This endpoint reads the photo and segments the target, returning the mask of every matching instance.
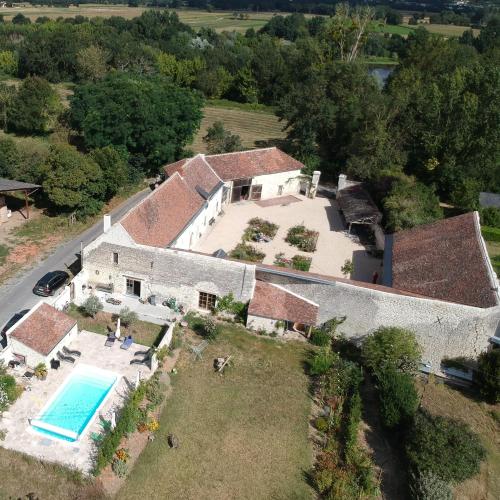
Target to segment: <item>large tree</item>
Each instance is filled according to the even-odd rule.
[[[111,145],[125,147],[130,154],[132,163],[146,172],[155,172],[161,164],[178,159],[184,146],[191,141],[201,122],[203,101],[200,95],[193,91],[172,85],[160,77],[151,77],[112,73],[100,81],[78,87],[71,101],[70,119],[74,127],[82,132],[86,146],[91,149],[99,148]]]

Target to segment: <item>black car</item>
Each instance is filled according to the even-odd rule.
[[[54,271],[48,273],[39,280],[33,289],[33,293],[37,295],[46,296],[53,295],[56,290],[68,282],[69,278],[68,272],[60,271]]]
[[[11,318],[3,327],[0,333],[1,333],[2,336],[15,324],[30,311],[29,310],[28,308],[17,313],[13,316]]]

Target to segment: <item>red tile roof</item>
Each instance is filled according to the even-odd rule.
[[[17,327],[9,335],[28,347],[43,355],[48,355],[73,327],[76,323],[75,319],[58,310],[46,303],[43,303]]]
[[[179,174],[175,173],[155,190],[121,220],[122,225],[136,243],[156,247],[165,248],[175,240],[180,233],[205,203],[202,197],[189,187]]]
[[[262,281],[256,281],[254,295],[249,305],[248,314],[278,320],[284,320],[309,325],[315,325],[317,321],[318,309],[318,305],[311,302],[276,285]]]
[[[276,173],[298,170],[302,169],[304,165],[290,156],[275,147],[270,148],[258,149],[240,152],[206,156],[205,158],[221,179],[225,181]]]
[[[477,213],[468,213],[393,234],[392,263],[392,287],[420,294],[429,297],[484,308],[498,305],[498,296],[494,290],[494,284],[489,271],[489,265],[480,234],[480,228]]]
[[[221,183],[221,179],[217,175],[205,159],[203,155],[200,154],[190,159],[180,160],[181,161],[165,166],[164,170],[168,177],[177,172],[181,175],[191,189],[197,192],[197,187],[199,187],[208,194],[211,194],[214,189]]]

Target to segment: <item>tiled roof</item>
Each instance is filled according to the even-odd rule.
[[[221,179],[225,181],[276,173],[299,170],[303,169],[303,164],[275,147],[270,148],[258,149],[240,152],[206,156],[205,158]]]
[[[197,192],[197,187],[199,187],[208,194],[210,194],[220,185],[221,181],[220,179],[205,159],[203,155],[200,154],[190,159],[181,160],[178,162],[168,165],[164,169],[168,177],[177,172],[181,175],[191,189]]]
[[[498,302],[498,296],[494,290],[495,285],[489,270],[488,258],[483,247],[477,213],[473,212],[396,233],[393,236],[392,261],[392,287],[420,294],[429,297],[484,308],[495,306]]]
[[[312,302],[286,290],[279,286],[262,281],[256,281],[254,295],[249,305],[248,314],[268,318],[279,320],[284,320],[309,325],[316,325],[318,310],[318,305]]]
[[[73,327],[76,323],[75,319],[58,310],[46,303],[43,303],[17,327],[9,335],[28,347],[43,355],[48,355]]]
[[[175,240],[180,233],[205,203],[202,197],[189,187],[177,172],[170,177],[124,217],[120,222],[136,243],[156,247],[165,248]]]

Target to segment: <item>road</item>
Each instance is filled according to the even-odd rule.
[[[55,270],[65,270],[79,258],[81,243],[85,246],[102,234],[103,228],[102,218],[99,222],[70,240],[57,247],[53,253],[27,271],[21,271],[6,283],[0,286],[0,326],[4,325],[14,314],[24,309],[31,309],[41,298],[32,293],[33,285],[47,272]],[[117,221],[130,209],[150,193],[150,189],[146,189],[135,194],[111,212],[112,223]]]

